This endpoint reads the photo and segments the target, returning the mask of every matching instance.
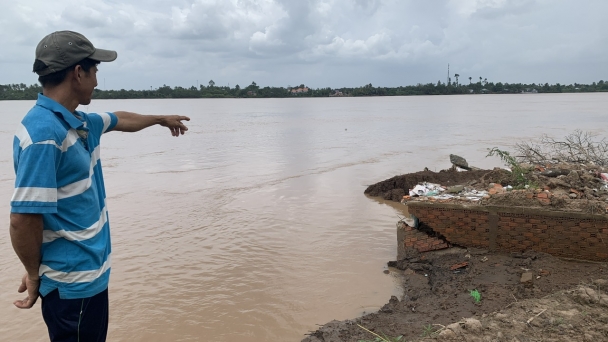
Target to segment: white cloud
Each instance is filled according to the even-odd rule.
[[[0,39],[4,47],[0,52],[0,83],[33,83],[36,77],[31,72],[34,47],[43,36],[55,30],[69,29],[81,32],[99,47],[118,50],[119,58],[110,65],[102,65],[102,71],[110,86],[117,88],[145,88],[164,84],[189,86],[199,79],[213,78],[218,84],[249,84],[254,79],[261,85],[285,85],[289,83],[305,83],[312,86],[360,85],[368,83],[394,85],[434,82],[444,78],[447,62],[463,77],[483,75],[489,79],[505,81],[588,82],[607,77],[608,67],[604,61],[608,48],[604,14],[608,12],[608,3],[601,0],[591,0],[582,4],[565,0],[446,0],[426,1],[404,0],[153,0],[144,2],[132,0],[67,0],[19,2],[0,0],[3,10],[0,14]]]

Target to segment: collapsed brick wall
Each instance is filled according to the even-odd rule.
[[[424,252],[448,248],[449,244],[440,237],[431,235],[427,233],[408,226],[402,222],[398,223],[399,240],[402,241],[402,249],[407,250],[414,249],[418,252]]]
[[[408,211],[419,219],[420,226],[432,229],[431,235],[417,229],[401,225],[399,234],[400,252],[412,248],[420,252],[445,248],[450,244],[471,247],[487,248],[494,251],[519,252],[530,249],[562,257],[599,261],[608,261],[608,219],[604,216],[562,212],[552,212],[531,208],[491,207],[467,207],[460,205],[417,202],[409,202]]]

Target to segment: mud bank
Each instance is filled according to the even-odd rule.
[[[401,298],[394,297],[377,312],[347,321],[333,321],[310,333],[304,342],[373,341],[375,337],[358,326],[362,326],[376,333],[392,337],[402,336],[407,341],[433,336],[440,328],[469,317],[481,318],[483,326],[489,326],[482,319],[502,310],[511,307],[536,313],[536,300],[561,291],[571,290],[580,284],[592,284],[595,279],[608,276],[605,263],[591,263],[563,260],[547,254],[531,252],[517,254],[491,253],[486,250],[457,248],[450,248],[445,250],[429,252],[392,263],[389,271],[403,278],[404,292]],[[551,321],[548,315],[539,320],[544,327],[564,331],[572,321]],[[476,289],[481,295],[481,300],[477,303],[469,293]],[[531,280],[522,282],[523,273],[531,273]],[[594,315],[594,319],[608,319],[607,314]],[[454,265],[467,263],[467,267],[452,269]],[[529,314],[517,318],[525,321],[533,315]],[[508,329],[502,325],[503,336],[507,336]],[[522,328],[518,336],[529,332]],[[485,336],[479,332],[468,332],[474,335]],[[583,341],[577,338],[563,341]],[[496,336],[500,329],[491,330]],[[563,308],[567,303],[560,306],[560,310],[571,310]],[[456,339],[470,342],[475,339]],[[577,335],[584,336],[580,328]],[[523,339],[520,341],[533,341],[533,339]],[[496,319],[506,319],[503,315]]]
[[[608,340],[608,315],[602,311],[607,305],[599,294],[588,301],[583,293],[602,293],[597,279],[608,279],[607,263],[568,260],[533,250],[503,252],[471,246],[453,246],[447,249],[423,252],[412,249],[401,255],[402,259],[388,263],[389,272],[402,278],[404,291],[400,298],[393,297],[377,312],[347,321],[331,321],[310,334],[303,341],[309,342],[350,341],[374,341],[375,336],[361,327],[383,336],[392,337],[402,336],[407,341],[430,338],[437,338],[459,341],[561,341]],[[608,193],[600,177],[602,170],[584,168],[579,165],[562,165],[558,176],[546,172],[542,166],[527,174],[529,186],[516,191],[508,191],[514,174],[501,169],[457,172],[455,168],[438,172],[424,171],[395,177],[373,185],[364,190],[366,194],[394,201],[429,201],[459,203],[459,199],[431,198],[408,198],[408,191],[421,182],[437,183],[447,188],[456,186],[467,191],[487,191],[488,195],[468,205],[491,206],[535,207],[550,211],[605,214]],[[478,302],[470,294],[475,290],[482,296]],[[585,330],[585,325],[598,327],[592,334]],[[583,313],[592,313],[592,318],[585,317]],[[474,317],[475,321],[463,321],[469,317]],[[546,311],[539,314],[541,307],[546,307]],[[539,315],[529,323],[530,316]],[[384,276],[380,273],[369,276]]]

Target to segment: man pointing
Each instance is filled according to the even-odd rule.
[[[112,131],[135,132],[154,125],[167,126],[174,137],[183,134],[189,129],[181,122],[190,120],[187,116],[170,115],[152,116],[121,111],[95,114],[76,111],[77,105],[88,105],[97,84],[97,65],[101,62],[111,62],[118,56],[115,51],[96,49],[88,39],[76,32],[60,31],[44,37],[37,47],[33,71],[38,74],[43,90],[34,106],[23,119],[14,138],[13,154],[16,177],[14,194],[11,201],[10,234],[13,248],[26,269],[19,291],[27,293],[26,298],[13,302],[16,307],[24,309],[31,308],[40,296],[42,300],[42,313],[51,341],[105,341],[108,327],[108,286],[111,264],[110,234],[104,183],[100,157],[100,142],[102,134]]]

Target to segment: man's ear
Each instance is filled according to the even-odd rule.
[[[80,65],[76,65],[72,70],[73,74],[72,76],[76,82],[81,83],[84,76],[84,71]]]

